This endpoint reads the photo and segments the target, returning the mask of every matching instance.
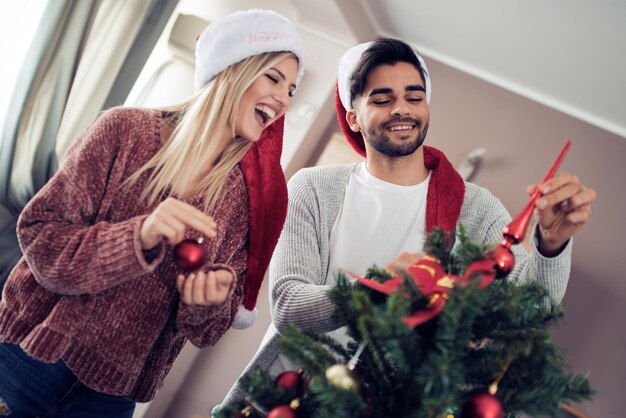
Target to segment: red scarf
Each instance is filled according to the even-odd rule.
[[[431,170],[431,177],[427,194],[426,227],[427,232],[431,232],[435,226],[452,233],[456,231],[456,225],[464,199],[465,185],[464,181],[442,152],[432,147],[423,146],[424,164],[427,169]],[[364,141],[360,132],[353,132],[346,120],[346,112],[340,100],[337,87],[336,92],[336,107],[339,124],[348,142],[360,156],[366,157]]]
[[[280,162],[284,125],[284,115],[263,131],[259,140],[255,142],[240,162],[240,167],[242,171],[247,185],[249,201],[249,238],[247,268],[244,289],[243,305],[248,310],[254,309],[259,291],[272,254],[276,245],[284,224],[287,211],[287,191],[285,178]]]

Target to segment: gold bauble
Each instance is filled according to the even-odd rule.
[[[335,364],[327,369],[325,375],[327,380],[333,385],[346,390],[357,391],[359,388],[359,383],[352,372],[347,365],[343,364]]]

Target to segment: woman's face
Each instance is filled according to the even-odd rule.
[[[239,136],[254,142],[260,138],[262,131],[285,113],[289,105],[290,97],[296,88],[296,82],[298,63],[294,57],[286,57],[255,79],[245,92],[241,100],[237,114],[235,132]]]

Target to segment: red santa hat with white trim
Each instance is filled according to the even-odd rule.
[[[375,42],[372,41],[356,45],[347,50],[340,59],[338,66],[338,76],[336,92],[336,108],[340,126],[346,138],[352,147],[361,155],[365,158],[365,149],[363,137],[360,132],[353,132],[350,128],[346,120],[346,113],[353,108],[352,103],[351,90],[352,76],[364,53]],[[431,82],[428,70],[424,61],[420,55],[413,49],[422,69],[424,77],[426,100],[430,103],[431,89]]]
[[[426,231],[432,231],[435,226],[447,231],[454,233],[462,205],[465,192],[465,184],[463,180],[441,151],[423,144],[424,163],[425,167],[432,172],[428,188],[428,194],[426,212]],[[365,158],[366,152],[362,132],[353,132],[345,119],[347,111],[353,109],[350,90],[353,74],[366,52],[376,41],[357,45],[349,49],[341,58],[339,64],[336,94],[336,106],[338,121],[345,136],[350,145],[361,155]],[[415,49],[411,48],[420,64],[424,78],[426,101],[430,102],[431,92],[431,83],[429,73],[423,60]]]

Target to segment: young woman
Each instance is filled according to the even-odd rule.
[[[196,48],[196,95],[182,104],[162,109],[115,108],[104,113],[78,140],[55,175],[24,209],[17,226],[23,256],[6,283],[0,307],[0,413],[14,417],[131,417],[136,403],[152,400],[187,339],[199,347],[215,344],[231,325],[248,326],[259,288],[286,215],[286,189],[280,162],[284,113],[303,72],[303,48],[297,31],[287,19],[271,11],[251,10],[231,14],[209,25],[199,37]],[[183,272],[176,264],[172,248],[182,240],[203,237],[204,264],[194,272]]]

